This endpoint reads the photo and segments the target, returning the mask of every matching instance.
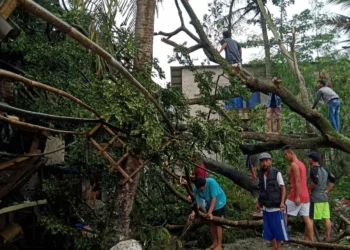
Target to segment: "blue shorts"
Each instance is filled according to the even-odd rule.
[[[269,212],[263,211],[263,239],[271,241],[271,240],[276,239],[276,241],[289,241],[289,237],[284,213],[283,213],[279,211],[273,212]]]

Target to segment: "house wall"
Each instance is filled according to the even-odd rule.
[[[199,93],[199,88],[197,87],[197,83],[195,83],[193,74],[190,70],[183,67],[172,67],[171,72],[172,70],[172,86],[177,87],[181,87],[183,92],[189,99],[198,97]],[[264,79],[265,70],[264,66],[253,67],[245,66],[243,67],[261,79],[266,81],[268,79]],[[190,114],[194,116],[198,111],[207,112],[210,110],[206,107],[201,105],[191,105]],[[217,66],[209,66],[204,70],[210,70],[215,73],[214,78],[215,79],[222,74],[222,69]],[[224,77],[220,77],[219,82],[219,86],[228,86],[229,82],[227,78]],[[261,93],[261,103],[267,103],[268,96]],[[213,113],[212,118],[219,118],[218,114]],[[224,102],[220,102],[224,106]],[[246,105],[244,101],[244,107]]]

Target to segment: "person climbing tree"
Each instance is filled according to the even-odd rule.
[[[263,238],[272,242],[272,250],[281,250],[281,241],[289,241],[289,237],[284,212],[285,214],[285,208],[284,199],[286,191],[284,181],[281,172],[272,167],[272,158],[270,154],[266,153],[262,153],[259,157],[261,168],[258,173],[259,181],[259,197],[255,207],[256,212],[260,213],[262,207],[263,212]]]
[[[310,208],[310,216],[311,220],[323,220],[325,225],[325,236],[323,239],[327,241],[331,239],[331,230],[330,209],[328,199],[328,194],[334,186],[335,180],[334,175],[330,173],[328,169],[324,168],[319,164],[320,158],[319,154],[316,152],[312,152],[307,155],[307,159],[310,166],[310,175],[311,183],[308,188],[310,195],[310,199],[311,203]]]
[[[215,180],[211,178],[205,178],[201,176],[196,177],[194,183],[195,183],[194,192],[198,209],[202,198],[206,201],[207,205],[207,216],[209,220],[213,220],[213,216],[219,217],[223,217],[225,212],[226,202],[226,196],[223,190]],[[212,246],[206,249],[209,250],[222,250],[222,225],[219,223],[210,222],[210,230],[213,242]],[[195,218],[195,211],[193,211],[190,216],[192,220]]]
[[[291,216],[301,216],[305,224],[304,240],[314,241],[313,224],[309,217],[310,211],[310,205],[309,194],[307,186],[307,178],[305,165],[299,160],[296,155],[292,146],[286,145],[288,146],[283,147],[284,155],[287,161],[291,163],[289,170],[290,180],[290,192],[287,199],[286,204],[287,210],[287,214]]]
[[[276,120],[276,134],[278,134],[280,133],[281,125],[281,98],[278,96],[272,93],[269,93],[269,98],[266,105],[267,109],[267,121],[268,133],[273,133],[273,120],[272,122],[273,116],[274,116]],[[274,81],[281,78],[278,77],[274,77],[273,81]]]
[[[231,32],[229,31],[224,31],[223,34],[223,39],[219,42],[222,46],[220,50],[218,50],[219,55],[224,49],[225,51],[225,58],[227,62],[230,66],[232,66],[238,76],[240,73],[240,69],[242,62],[242,49],[239,43],[231,38]]]
[[[340,131],[340,100],[339,96],[334,90],[329,87],[326,86],[326,81],[324,80],[318,80],[317,83],[318,92],[317,90],[317,96],[313,105],[312,109],[314,109],[317,105],[321,97],[323,101],[328,104],[328,117],[332,126],[336,131]]]

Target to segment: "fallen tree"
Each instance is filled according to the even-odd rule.
[[[248,177],[246,173],[241,172],[235,169],[234,168],[219,162],[209,159],[204,159],[203,162],[205,164],[206,168],[224,176],[228,178],[234,182],[237,185],[248,191],[255,197],[257,197],[259,191],[257,183],[253,181]]]
[[[262,13],[279,44],[282,53],[286,59],[291,70],[295,76],[301,93],[302,98],[300,100],[290,92],[283,84],[281,80],[275,80],[272,84],[263,82],[244,69],[238,75],[247,87],[252,91],[259,91],[266,94],[273,93],[281,97],[283,101],[290,109],[306,119],[311,124],[322,134],[321,138],[311,143],[306,142],[304,139],[295,139],[291,138],[287,135],[275,135],[273,141],[268,144],[255,147],[248,146],[245,148],[244,146],[240,147],[251,153],[259,152],[266,146],[266,149],[275,149],[286,143],[290,144],[299,148],[312,148],[320,142],[321,147],[335,148],[350,154],[350,139],[336,132],[332,127],[328,119],[316,111],[312,109],[308,99],[305,85],[305,81],[298,67],[295,54],[295,47],[292,48],[292,54],[291,56],[283,43],[271,19],[266,12],[261,1],[258,1]],[[217,52],[210,42],[205,32],[201,23],[191,6],[189,1],[185,0],[181,0],[182,5],[191,19],[191,23],[196,30],[197,36],[191,33],[190,37],[201,44],[202,49],[209,60],[220,65],[224,70],[226,74],[231,75],[235,74],[229,66],[228,68],[226,62]],[[272,137],[266,134],[256,135],[258,134],[246,134],[245,139],[254,139],[258,137],[258,140],[267,141]],[[181,22],[181,27],[174,32],[170,33],[168,39],[173,36],[184,30],[184,25],[182,15],[180,8],[175,0],[178,10]],[[183,48],[184,46],[180,45],[175,42],[167,43],[175,48]],[[156,34],[168,34],[168,33],[161,31]],[[295,31],[293,31],[293,39],[295,39]],[[198,99],[196,103],[201,103],[201,100]]]

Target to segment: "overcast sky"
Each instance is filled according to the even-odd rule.
[[[174,1],[169,0],[165,0],[164,3],[159,5],[158,15],[155,20],[155,32],[161,31],[170,32],[178,28],[180,22]],[[168,56],[172,54],[173,48],[165,43],[161,42],[161,36],[155,36],[154,41],[154,56],[160,60],[160,64],[166,75],[166,80],[161,80],[157,79],[155,80],[165,88],[166,83],[170,81],[170,66],[174,66],[179,65],[176,63],[168,64]],[[311,7],[312,0],[295,0],[295,4],[287,8],[288,20],[295,14],[299,13],[306,9]],[[208,3],[213,2],[213,0],[189,0],[192,7],[202,22],[204,14],[208,13]],[[264,56],[263,48],[253,48],[249,49],[244,49],[243,54],[243,62],[246,63],[255,58],[260,58],[261,60]],[[187,42],[188,46],[194,45],[193,40],[188,37],[185,33],[181,33],[170,39],[179,43]],[[239,42],[245,41],[248,35],[257,32],[261,33],[258,27],[248,27],[246,34],[232,37]],[[192,58],[198,58],[198,65],[205,57],[205,56],[201,49],[191,54]],[[327,5],[327,11],[330,12],[341,13],[341,9],[339,6]],[[195,34],[193,27],[189,23],[189,18],[184,9],[183,12],[186,26]],[[268,4],[268,7],[271,13],[275,13],[279,16],[279,9],[275,6]]]

